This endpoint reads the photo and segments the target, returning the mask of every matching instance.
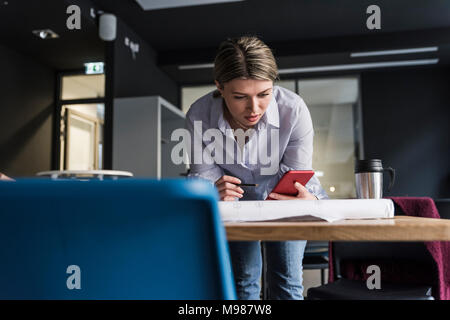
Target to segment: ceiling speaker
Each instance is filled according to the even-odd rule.
[[[115,15],[111,14],[102,14],[99,19],[99,38],[105,41],[112,41],[116,39],[117,23],[117,19]]]

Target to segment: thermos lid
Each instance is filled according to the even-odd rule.
[[[383,172],[382,161],[379,159],[371,159],[367,160],[357,160],[355,164],[355,173],[370,172]]]

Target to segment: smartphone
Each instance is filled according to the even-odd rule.
[[[272,192],[281,194],[286,195],[296,196],[298,192],[294,185],[295,182],[300,182],[304,187],[314,174],[314,170],[292,170],[287,172],[286,172],[272,191]],[[266,200],[276,200],[267,196]]]

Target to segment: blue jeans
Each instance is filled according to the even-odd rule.
[[[290,241],[274,242],[264,241],[238,242],[230,241],[229,244],[230,253],[238,298],[244,300],[259,300],[261,288],[260,281],[262,272],[263,262],[262,256],[264,256],[264,273],[263,277],[264,293],[264,299],[279,300],[303,300],[302,265],[303,257],[306,241]]]

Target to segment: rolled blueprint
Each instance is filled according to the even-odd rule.
[[[335,200],[279,200],[257,201],[219,201],[219,209],[222,221],[230,222],[251,221],[282,221],[305,220],[312,217],[330,222],[346,219],[363,219],[394,218],[394,205],[391,199],[337,199]]]

